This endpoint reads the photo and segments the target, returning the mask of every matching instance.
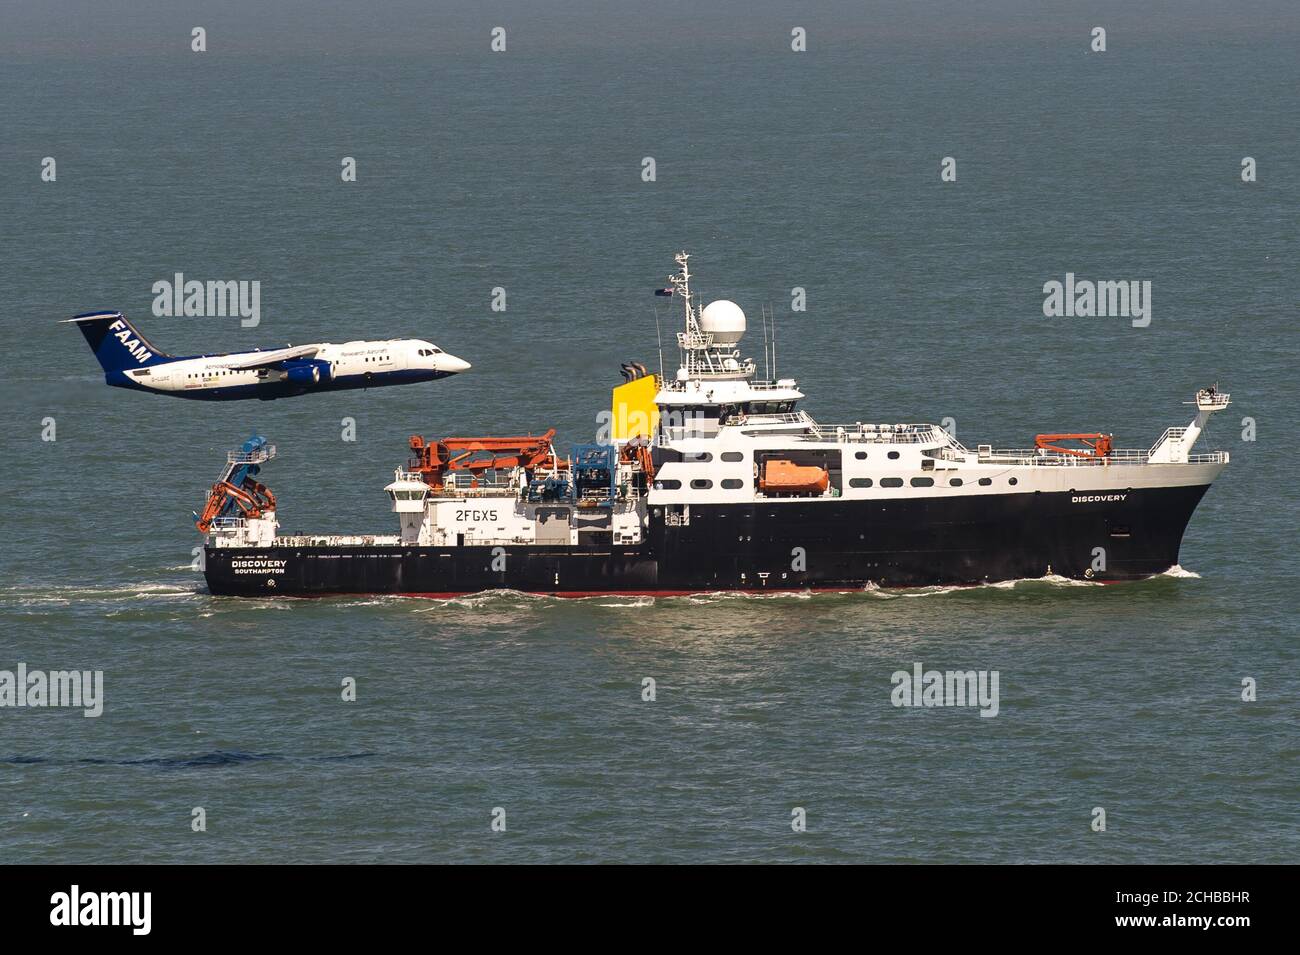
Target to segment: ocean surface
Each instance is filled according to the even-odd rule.
[[[0,857],[9,862],[1295,862],[1300,855],[1298,482],[1289,451],[1297,404],[1298,27],[1288,4],[1244,3],[1240,18],[1203,5],[1104,6],[1108,52],[1089,52],[1090,18],[1063,4],[994,7],[986,19],[947,3],[948,18],[830,4],[808,10],[809,52],[789,51],[792,18],[764,4],[732,33],[715,13],[689,31],[625,9],[607,36],[592,19],[458,12],[445,31],[436,13],[335,12],[326,18],[212,16],[207,54],[189,53],[190,10],[109,22],[103,13],[56,2],[48,20],[28,9],[0,46],[0,383],[0,668],[103,670],[105,711],[0,708]],[[191,522],[228,451],[256,431],[280,448],[262,476],[278,495],[283,532],[394,532],[383,486],[407,456],[406,437],[559,430],[563,443],[591,440],[624,360],[659,366],[656,332],[676,332],[679,314],[652,295],[687,248],[699,293],[735,299],[751,316],[750,352],[761,355],[760,308],[775,310],[779,374],[798,378],[819,421],[953,421],[963,443],[1026,447],[1038,431],[1112,431],[1119,447],[1149,447],[1167,426],[1187,424],[1193,390],[1215,381],[1234,398],[1202,441],[1233,458],[1190,522],[1177,571],[1147,582],[1107,587],[1043,579],[989,587],[784,596],[561,600],[504,593],[450,600],[362,599],[248,601],[209,597],[191,563],[200,540]],[[174,355],[351,338],[423,337],[474,363],[470,373],[431,384],[271,402],[193,403],[109,389],[80,335],[58,319],[93,308],[121,309]],[[1153,320],[1043,317],[1043,284],[1070,273],[1092,280],[1150,280]],[[261,319],[152,317],[154,281],[186,278],[261,281]],[[893,707],[892,673],[923,668],[999,671],[1000,709]],[[508,52],[490,53],[488,29],[508,25]],[[957,182],[939,179],[946,156],[957,159]],[[1257,160],[1257,182],[1240,179],[1245,156]],[[57,159],[57,181],[40,179],[45,156]]]

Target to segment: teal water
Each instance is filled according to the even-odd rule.
[[[105,713],[0,708],[0,852],[7,861],[482,861],[1287,862],[1297,858],[1297,486],[1287,459],[1296,393],[1297,30],[1284,5],[1255,4],[1249,24],[1162,8],[1150,23],[1109,7],[1110,51],[1086,53],[1087,27],[1063,4],[1028,20],[930,29],[913,16],[879,29],[834,6],[810,15],[810,52],[786,53],[787,17],[764,10],[724,43],[693,33],[677,48],[626,13],[608,43],[557,28],[513,34],[509,53],[493,56],[471,12],[422,53],[393,21],[342,13],[295,46],[292,22],[268,40],[238,20],[241,48],[170,54],[153,20],[105,28],[28,18],[0,47],[0,241],[5,452],[0,458],[0,668],[103,669]],[[962,442],[1025,446],[1039,430],[1112,430],[1120,447],[1143,447],[1191,414],[1180,402],[1216,379],[1235,399],[1205,439],[1234,457],[1187,530],[1179,574],[1115,588],[1031,581],[1005,587],[795,597],[552,600],[504,593],[440,603],[403,599],[245,602],[207,597],[189,562],[199,540],[190,520],[227,451],[258,430],[281,448],[264,475],[277,494],[284,531],[386,532],[395,526],[382,491],[410,436],[559,429],[565,441],[590,440],[623,360],[657,362],[654,298],[678,248],[689,248],[701,292],[777,311],[780,373],[799,378],[820,421],[954,420]],[[55,320],[90,308],[121,308],[173,354],[358,337],[423,336],[474,363],[472,372],[437,384],[264,403],[206,405],[108,390],[79,335]],[[1043,318],[1041,286],[1065,275],[1153,282],[1153,322]],[[151,318],[152,283],[179,271],[192,278],[261,280],[263,320]],[[926,668],[1000,671],[1000,713],[892,707],[890,674],[920,661]],[[357,157],[358,182],[339,181],[341,157]],[[957,158],[958,182],[939,182],[941,157]],[[1241,157],[1257,158],[1259,181],[1240,182]],[[57,158],[58,182],[40,182],[41,157]],[[808,312],[790,312],[791,287],[807,289]],[[642,157],[656,158],[657,182],[640,181]],[[489,310],[493,287],[507,289],[507,312]],[[808,832],[790,830],[792,808],[807,809]],[[195,806],[207,810],[208,832],[190,831]],[[493,807],[506,809],[507,832],[490,831]],[[1259,682],[1256,703],[1239,698],[1245,677]],[[1107,810],[1107,832],[1088,828],[1097,805]],[[339,699],[346,677],[357,680],[357,702]]]

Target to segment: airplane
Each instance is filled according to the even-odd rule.
[[[102,366],[108,385],[164,395],[201,400],[277,399],[314,392],[366,388],[434,380],[467,371],[472,365],[423,340],[352,341],[340,344],[322,343],[228,354],[175,357],[159,350],[120,312],[102,311],[80,314],[63,322],[77,324]]]

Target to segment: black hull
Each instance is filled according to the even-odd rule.
[[[689,525],[666,525],[661,508],[652,508],[648,537],[642,545],[561,547],[532,545],[436,547],[391,546],[337,547],[205,548],[205,576],[212,594],[243,596],[320,596],[346,594],[449,596],[498,589],[560,595],[693,593],[719,591],[854,590],[868,586],[962,585],[1041,577],[1049,572],[1071,578],[1111,581],[1142,579],[1177,565],[1183,531],[1208,485],[1172,488],[1136,489],[1084,499],[1069,493],[1037,493],[868,501],[820,501],[692,506]],[[1104,569],[1097,569],[1097,548],[1104,550]]]

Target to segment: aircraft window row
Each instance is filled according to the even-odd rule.
[[[388,361],[388,355],[384,355],[382,356],[376,356],[366,357],[365,360],[367,362],[371,362]]]
[[[217,376],[224,376],[234,374],[237,372],[228,370],[226,371],[210,371],[202,373],[196,373],[188,374],[187,378],[191,379],[198,378],[205,378]]]

